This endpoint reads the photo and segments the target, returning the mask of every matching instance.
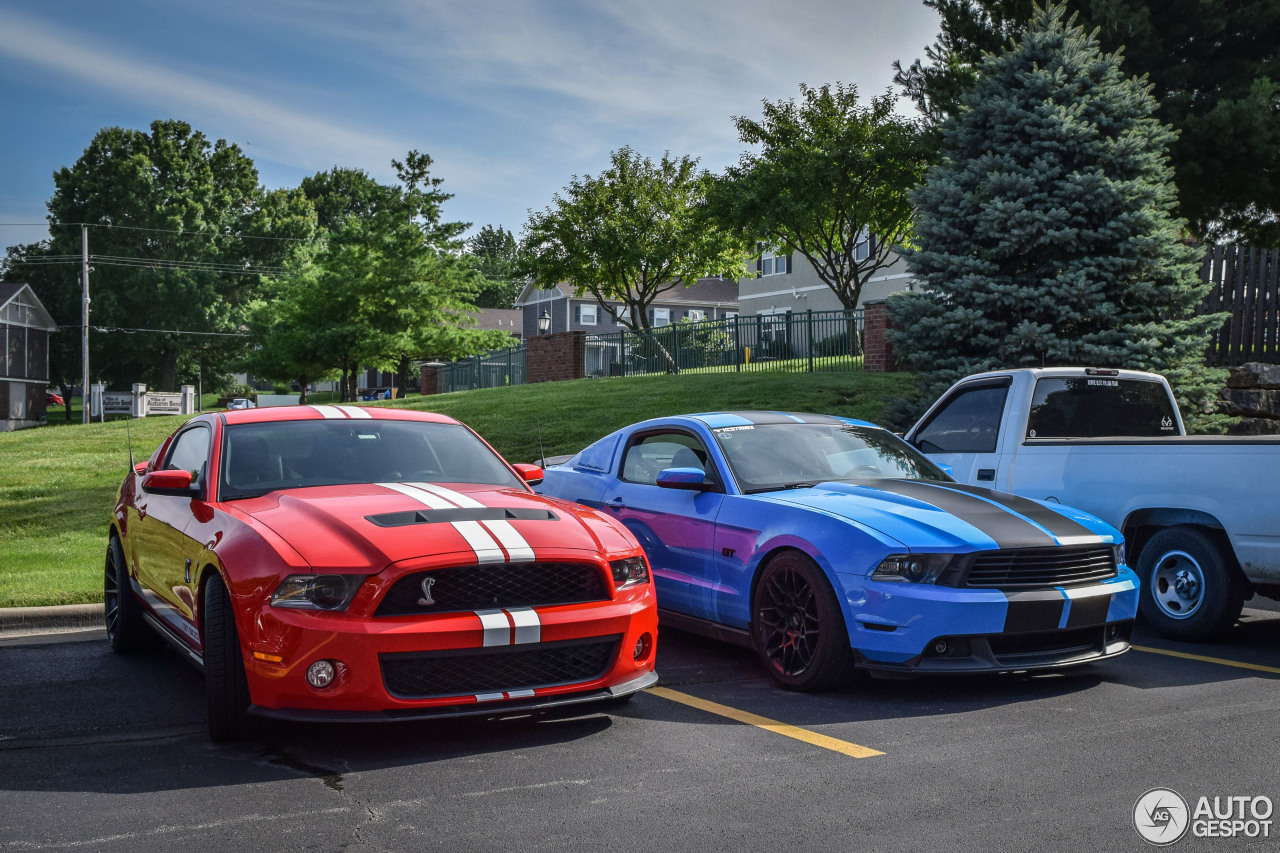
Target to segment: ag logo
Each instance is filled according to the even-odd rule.
[[[1135,804],[1133,818],[1135,827],[1143,839],[1158,846],[1173,844],[1185,835],[1189,826],[1189,811],[1186,801],[1177,793],[1169,789],[1157,788],[1145,793]]]
[[[417,602],[418,605],[425,606],[433,606],[436,602],[431,594],[431,589],[437,579],[434,577],[428,576],[422,580],[421,585],[422,596]]]

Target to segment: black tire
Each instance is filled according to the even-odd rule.
[[[109,644],[115,653],[127,654],[149,647],[154,636],[142,617],[142,607],[132,591],[122,545],[117,535],[113,533],[110,537],[105,561],[104,576],[104,616]]]
[[[1233,625],[1240,615],[1246,593],[1246,584],[1233,562],[1208,535],[1193,527],[1171,527],[1156,533],[1144,546],[1137,562],[1137,572],[1141,581],[1140,610],[1146,621],[1164,637],[1177,640],[1200,641],[1211,639]]]
[[[764,568],[755,592],[753,607],[753,642],[762,664],[771,677],[783,688],[800,691],[817,691],[848,685],[854,671],[854,660],[842,612],[825,575],[809,557],[797,551],[785,551],[773,557]]]
[[[212,572],[204,583],[203,606],[203,627],[204,663],[209,735],[216,743],[241,739],[253,733],[256,727],[248,711],[250,700],[241,645],[227,588],[219,575]]]

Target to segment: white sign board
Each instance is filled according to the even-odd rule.
[[[147,397],[147,406],[148,414],[155,415],[175,415],[182,414],[182,393],[148,392]]]
[[[102,394],[103,405],[106,413],[113,414],[117,413],[132,414],[134,397],[131,392],[121,391],[107,391]],[[95,415],[100,413],[94,411]]]

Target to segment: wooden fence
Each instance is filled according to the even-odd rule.
[[[1255,249],[1246,247],[1229,246],[1225,247],[1208,247],[1201,269],[1201,279],[1215,284],[1207,297],[1203,309],[1206,313],[1229,312],[1229,319],[1213,339],[1206,354],[1206,361],[1214,365],[1233,366],[1249,362],[1280,363],[1280,249]]]

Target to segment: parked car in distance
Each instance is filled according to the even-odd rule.
[[[1144,617],[1166,638],[1205,641],[1235,623],[1248,596],[1280,597],[1280,437],[1188,436],[1168,382],[1159,375],[1135,371],[1083,367],[1003,370],[966,377],[945,392],[906,435],[906,441],[935,461],[952,467],[958,481],[993,488],[1036,499],[1079,507],[1123,531],[1129,557],[1142,583],[1141,608]]]
[[[104,578],[106,624],[112,649],[129,652],[156,632],[204,669],[210,736],[219,741],[249,732],[254,715],[294,721],[388,721],[438,717],[543,713],[580,702],[621,701],[654,683],[657,628],[653,585],[641,547],[625,527],[595,510],[538,496],[530,488],[543,474],[536,466],[510,466],[468,427],[440,414],[350,406],[292,406],[204,414],[185,423],[123,480],[110,526]]]
[[[51,391],[47,391],[46,396],[46,405],[49,406],[55,406],[53,405],[61,406],[65,405],[64,398],[60,395]]]
[[[256,408],[256,403],[250,399],[244,398],[234,398],[228,402],[227,411],[242,410]]]
[[[943,470],[894,435],[870,423],[830,416],[748,411],[661,418],[635,424],[604,437],[561,464],[547,468],[540,492],[602,510],[626,525],[644,546],[655,577],[661,623],[754,648],[767,672],[783,687],[808,691],[838,685],[860,667],[886,675],[1040,670],[1098,661],[1126,652],[1137,603],[1137,581],[1123,562],[1122,539],[1111,526],[1080,511],[956,484]]]

